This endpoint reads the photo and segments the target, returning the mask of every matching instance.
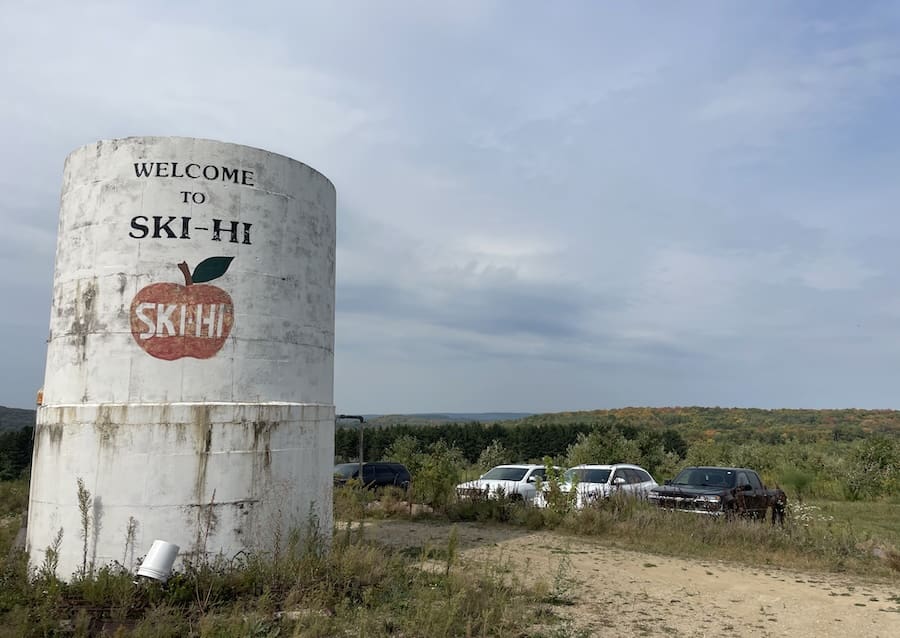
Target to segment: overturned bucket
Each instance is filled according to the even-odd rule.
[[[142,576],[156,580],[165,583],[171,574],[173,566],[179,550],[179,546],[162,540],[155,540],[137,572],[137,576]]]

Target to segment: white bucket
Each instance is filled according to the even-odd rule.
[[[165,583],[168,579],[171,573],[179,548],[177,545],[160,540],[155,540],[137,572],[137,576],[142,576],[154,579]]]

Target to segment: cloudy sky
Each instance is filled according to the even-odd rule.
[[[0,405],[29,407],[43,376],[62,162],[69,151],[93,140],[136,135],[196,136],[247,144],[295,157],[327,174],[338,190],[338,237],[335,404],[343,412],[484,411],[553,411],[636,405],[900,408],[900,4],[892,2],[380,2],[128,3],[80,2],[4,3],[0,34],[0,293]]]

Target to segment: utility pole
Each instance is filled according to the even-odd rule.
[[[363,416],[359,415],[348,415],[338,414],[335,421],[348,420],[355,420],[359,421],[359,464],[358,477],[361,485],[364,485],[363,478],[363,461],[364,439],[364,426],[365,420]]]

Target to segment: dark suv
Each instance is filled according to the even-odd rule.
[[[370,462],[362,464],[363,472],[362,482],[368,488],[372,489],[385,486],[396,486],[408,489],[411,479],[410,474],[405,466],[399,463],[385,462]],[[334,466],[334,485],[342,485],[351,479],[359,479],[359,463],[342,463]]]

